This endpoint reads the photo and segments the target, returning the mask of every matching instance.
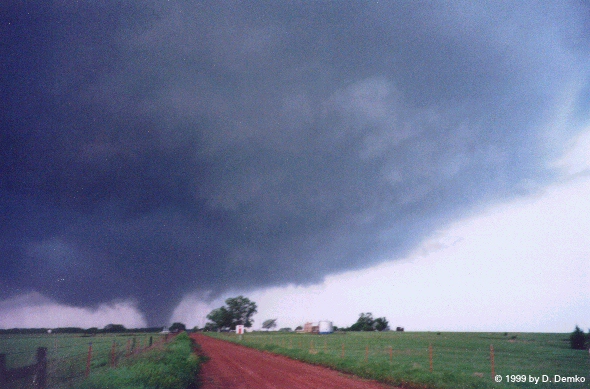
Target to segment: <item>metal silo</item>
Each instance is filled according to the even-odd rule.
[[[319,334],[328,334],[333,333],[333,325],[331,321],[320,321],[319,324]]]

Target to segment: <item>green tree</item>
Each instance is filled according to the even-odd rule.
[[[385,317],[381,317],[376,319],[375,318],[373,325],[374,329],[378,331],[383,331],[388,329],[389,328],[388,324],[389,324]]]
[[[577,325],[575,329],[571,334],[570,337],[570,344],[572,349],[585,350],[586,336],[583,331]]]
[[[126,329],[123,325],[117,324],[108,324],[108,325],[104,327],[103,332],[108,333],[120,332],[124,332],[127,330]]]
[[[365,313],[361,313],[357,322],[352,325],[348,330],[351,331],[382,331],[388,329],[388,322],[385,317],[373,318],[372,313],[369,312]]]
[[[239,296],[234,298],[229,298],[225,300],[226,306],[218,308],[210,312],[206,317],[212,322],[207,324],[206,328],[212,328],[216,330],[229,329],[234,331],[237,325],[243,325],[248,328],[251,327],[253,322],[252,317],[257,311],[256,303],[243,296]]]
[[[277,319],[269,319],[265,321],[264,321],[262,325],[262,328],[267,329],[267,331],[272,328],[275,328],[276,326]]]
[[[211,332],[219,330],[218,329],[218,328],[214,323],[210,322],[209,322],[207,323],[206,323],[203,329],[203,331],[207,332]]]
[[[352,325],[349,329],[351,331],[372,331],[374,330],[373,326],[374,320],[372,313],[368,312],[366,313],[361,313],[357,322]]]
[[[227,305],[227,310],[231,318],[232,322],[230,329],[234,330],[236,325],[242,324],[246,327],[251,327],[253,322],[252,317],[257,311],[257,307],[256,303],[243,296],[239,296],[234,298],[229,298],[225,301]]]
[[[206,328],[210,330],[221,330],[227,328],[231,328],[232,320],[228,311],[226,307],[221,307],[216,309],[215,309],[208,314],[207,317],[211,322],[206,324]]]
[[[175,322],[169,327],[169,331],[171,332],[175,332],[186,331],[186,328],[185,324],[179,322]]]

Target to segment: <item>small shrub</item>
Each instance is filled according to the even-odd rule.
[[[570,338],[570,345],[572,349],[585,350],[586,336],[582,330],[577,326],[576,326],[575,330],[571,333]]]

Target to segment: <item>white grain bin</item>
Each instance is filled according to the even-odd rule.
[[[333,325],[331,321],[320,321],[319,324],[319,334],[328,334],[333,333]]]

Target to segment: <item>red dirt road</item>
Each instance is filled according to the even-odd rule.
[[[286,357],[272,354],[211,338],[201,334],[191,334],[192,338],[200,345],[203,353],[210,358],[202,367],[200,380],[202,389],[281,389],[285,388],[292,389],[392,389],[394,388],[376,382],[357,378],[326,368],[312,365],[290,359]]]

